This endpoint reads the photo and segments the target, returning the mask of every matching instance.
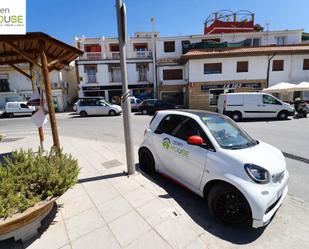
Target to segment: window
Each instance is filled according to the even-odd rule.
[[[248,61],[238,61],[237,64],[237,72],[248,72]]]
[[[26,104],[22,103],[20,105],[21,108],[27,108],[28,109],[29,108]]]
[[[88,44],[84,45],[85,52],[101,52],[101,48],[100,44]]]
[[[250,39],[246,39],[245,42],[245,46],[260,46],[261,44],[261,38],[248,38]]]
[[[165,41],[164,44],[164,52],[168,53],[169,52],[175,52],[175,41]]]
[[[304,59],[303,64],[303,70],[309,70],[309,59]]]
[[[119,67],[113,67],[115,68],[111,68],[111,82],[120,82],[122,81],[121,72],[121,68]]]
[[[138,81],[147,81],[147,76],[148,64],[146,63],[139,63],[137,64],[136,65],[136,69],[138,73]]]
[[[95,65],[84,65],[84,72],[86,73],[87,77],[86,83],[97,83],[96,75],[97,71],[97,66]]]
[[[171,135],[172,135],[172,133],[179,124],[185,120],[185,117],[184,117],[180,115],[168,115],[161,121],[155,132],[156,134],[160,134],[165,133]]]
[[[183,73],[182,69],[166,69],[164,70],[163,71],[163,80],[182,80],[183,78]]]
[[[281,36],[279,37],[275,37],[276,43],[276,45],[285,45],[286,43],[286,37],[285,36]]]
[[[10,91],[8,79],[3,78],[0,78],[0,92],[8,92]],[[1,77],[1,74],[0,76]]]
[[[264,104],[268,104],[281,105],[281,104],[278,100],[273,97],[269,95],[263,95],[263,102]]]
[[[185,118],[176,128],[173,132],[172,134],[179,139],[187,141],[187,140],[189,137],[194,135],[202,137],[204,142],[206,142],[207,139],[206,138],[205,132],[201,129],[200,125],[194,120],[190,118],[184,117]]]
[[[221,74],[222,72],[222,63],[208,63],[204,64],[204,74]]]
[[[220,42],[220,38],[210,38],[208,39],[202,39],[202,42],[212,42],[219,43]]]
[[[217,106],[219,95],[225,93],[233,93],[234,91],[234,89],[210,89],[209,92],[209,105],[212,106]]]
[[[283,71],[284,69],[284,60],[273,60],[273,64],[272,71]]]

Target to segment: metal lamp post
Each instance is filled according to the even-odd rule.
[[[122,80],[122,85],[123,93],[121,99],[122,106],[123,110],[123,119],[125,140],[126,154],[127,168],[129,176],[130,175],[135,173],[135,166],[134,161],[133,146],[131,130],[131,114],[129,98],[130,93],[128,87],[127,78],[126,57],[126,53],[125,46],[127,41],[126,16],[126,11],[125,4],[123,4],[121,0],[116,0],[116,9],[117,15],[118,33],[119,45],[120,57],[120,61]]]

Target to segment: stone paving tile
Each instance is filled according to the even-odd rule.
[[[127,193],[123,195],[129,202],[132,206],[136,208],[146,203],[155,198],[155,196],[150,192],[143,187],[140,187]]]
[[[132,206],[129,204],[127,200],[126,201],[122,196],[118,197],[105,203],[99,205],[98,208],[101,214],[107,223],[108,223],[125,214],[133,210]]]
[[[85,195],[87,194],[82,185],[80,184],[76,184],[76,185],[65,192],[57,201],[58,204],[60,204],[68,202],[83,195]]]
[[[139,238],[124,248],[126,249],[163,249],[171,249],[170,245],[165,241],[153,230],[150,231],[140,236],[140,238]]]
[[[69,243],[69,241],[65,228],[65,224],[61,221],[50,225],[46,231],[38,238],[36,240],[32,241],[25,242],[25,247],[28,249],[57,249]],[[27,244],[30,243],[32,244]]]
[[[155,226],[167,218],[172,214],[172,208],[164,204],[160,199],[156,198],[151,201],[145,204],[138,208],[137,209],[138,213],[147,220],[147,222],[153,226]]]
[[[140,184],[133,179],[133,178],[125,176],[123,176],[121,177],[113,178],[109,179],[109,182],[122,194],[124,194],[130,191],[139,187],[140,187]]]
[[[63,222],[65,222],[68,234],[71,241],[77,239],[77,238],[105,225],[104,221],[97,210],[94,208],[83,212],[78,215],[68,219]]]
[[[72,249],[88,249],[86,248],[93,249],[116,249],[120,248],[120,247],[117,241],[114,236],[108,228],[109,227],[105,226],[103,227],[98,229],[92,232],[87,234],[72,242]]]
[[[131,212],[121,217],[110,223],[109,222],[109,226],[115,236],[120,243],[122,247],[127,245],[131,242],[132,242],[138,238],[144,233],[151,230],[151,227],[134,211]]]
[[[111,185],[105,179],[99,180],[96,180],[83,183],[83,185],[95,204],[97,205],[103,203],[104,203],[119,196],[119,194],[112,185]]]
[[[83,193],[80,196],[76,197],[73,199],[60,202],[61,212],[63,216],[64,219],[66,219],[77,215],[91,208],[94,208],[94,204],[93,203],[87,194]]]
[[[184,248],[186,249],[203,249],[208,248],[200,238],[195,238],[189,245]],[[213,247],[212,249],[214,249]]]
[[[67,245],[65,245],[64,247],[58,248],[61,249],[72,249],[71,245],[69,244]]]
[[[182,222],[177,219],[169,218],[164,221],[155,227],[155,228],[160,235],[167,241],[171,244],[173,248],[183,248],[188,245],[195,239],[197,238],[197,235],[193,230],[186,226],[186,224]]]

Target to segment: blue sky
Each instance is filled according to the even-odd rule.
[[[235,11],[244,9],[254,12],[256,17],[256,22],[264,26],[266,22],[270,23],[269,30],[304,29],[309,33],[309,20],[308,16],[309,4],[309,0],[296,0],[292,1],[288,0],[218,0],[126,0],[128,24],[128,34],[132,36],[135,31],[151,31],[150,17],[154,16],[156,20],[155,30],[160,32],[161,36],[169,36],[193,34],[199,34],[203,33],[203,22],[210,13],[223,9],[227,9]],[[117,36],[117,31],[115,5],[115,0],[27,0],[27,31],[42,31],[68,43],[73,44],[74,36],[99,37],[113,37]]]

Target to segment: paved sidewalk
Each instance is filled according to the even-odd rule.
[[[61,137],[61,144],[66,152],[72,153],[78,159],[81,170],[78,184],[63,195],[57,202],[59,207],[54,209],[49,217],[45,220],[39,236],[23,244],[19,242],[0,242],[0,248],[60,249],[139,248],[231,248],[309,248],[309,204],[288,196],[271,223],[264,229],[239,229],[223,226],[212,220],[209,216],[205,202],[199,197],[167,180],[160,176],[149,178],[140,173],[130,177],[125,174],[125,157],[123,144],[109,143],[66,137]],[[39,140],[35,135],[10,142],[0,143],[0,153],[8,152],[15,148],[36,148]],[[50,137],[47,137],[46,147],[51,145]]]

